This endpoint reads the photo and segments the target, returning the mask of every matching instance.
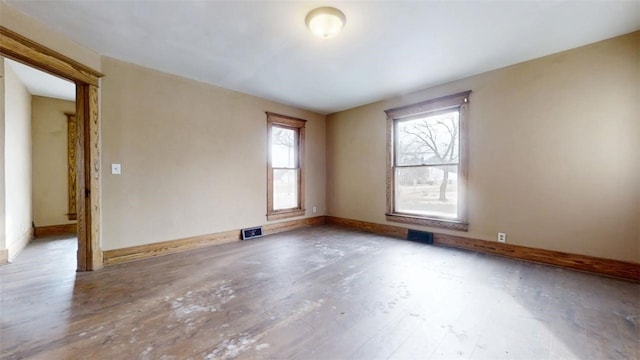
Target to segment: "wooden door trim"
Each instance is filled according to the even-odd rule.
[[[68,187],[68,211],[67,215],[69,220],[77,221],[77,199],[76,166],[77,132],[77,122],[75,113],[64,113],[67,117],[67,157],[68,171],[67,175],[68,179],[67,183]]]
[[[99,136],[98,97],[99,78],[105,76],[99,72],[4,27],[0,25],[0,55],[9,58],[54,75],[70,80],[76,84],[77,150],[76,177],[76,204],[78,223],[78,242],[77,271],[97,270],[103,267],[102,253],[100,246],[100,157],[101,144]]]
[[[54,75],[60,76],[77,83],[79,82],[97,86],[99,85],[99,78],[105,76],[97,71],[44,46],[37,43],[17,33],[0,25],[0,48],[3,56],[13,59]]]

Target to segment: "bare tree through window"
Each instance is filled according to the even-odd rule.
[[[458,143],[458,111],[402,122],[398,126],[400,142],[399,148],[401,157],[397,162],[401,164],[406,163],[420,165],[451,164],[456,164],[459,158]],[[449,172],[457,173],[457,166],[441,165],[443,176],[439,190],[439,201],[447,201],[447,187],[449,183]]]

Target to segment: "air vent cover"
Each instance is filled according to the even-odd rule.
[[[407,239],[411,241],[421,242],[422,243],[429,244],[433,244],[433,233],[409,229],[408,232]]]
[[[254,227],[250,228],[242,229],[242,239],[244,240],[261,237],[263,236],[262,226],[257,226],[259,227]]]

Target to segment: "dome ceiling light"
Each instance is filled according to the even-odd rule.
[[[346,23],[346,16],[339,10],[332,7],[319,7],[309,12],[306,17],[305,20],[307,27],[317,36],[324,39],[335,37],[339,33]]]

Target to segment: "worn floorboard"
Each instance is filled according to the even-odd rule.
[[[75,273],[75,239],[58,237],[33,241],[13,264],[0,267],[0,357],[4,359],[284,359],[566,359],[640,359],[640,285],[567,270],[453,249],[430,246],[327,225],[113,266],[95,272]]]

